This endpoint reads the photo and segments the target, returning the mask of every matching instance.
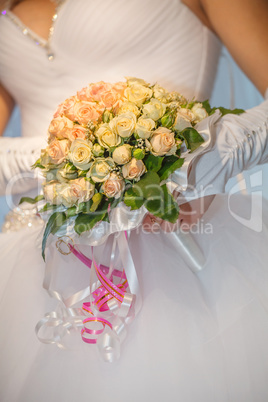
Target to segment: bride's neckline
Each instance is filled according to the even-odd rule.
[[[8,2],[6,8],[2,11],[2,15],[7,17],[21,30],[22,34],[26,36],[33,41],[36,45],[45,49],[46,51],[48,60],[50,61],[54,60],[54,54],[51,48],[51,43],[53,36],[56,22],[58,18],[59,13],[63,4],[67,2],[67,0],[60,0],[56,2],[56,6],[55,11],[52,17],[51,24],[49,30],[48,38],[46,39],[41,36],[29,27],[12,11],[11,6],[11,2]]]

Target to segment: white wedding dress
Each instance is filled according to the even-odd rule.
[[[72,402],[78,398],[91,401],[168,401],[197,402],[266,402],[268,398],[267,378],[268,374],[268,271],[267,267],[268,211],[258,198],[233,195],[230,201],[227,195],[217,197],[203,219],[194,237],[206,257],[206,265],[200,273],[194,274],[168,240],[166,233],[150,234],[131,232],[130,246],[140,284],[143,301],[142,310],[128,327],[128,335],[122,344],[120,359],[112,364],[105,363],[101,358],[96,347],[82,342],[78,331],[66,336],[66,349],[40,343],[35,334],[35,324],[49,311],[55,308],[56,302],[50,298],[42,286],[45,265],[42,260],[40,246],[42,231],[39,225],[0,235],[0,314],[1,320],[0,345],[0,398],[2,402],[54,402],[60,400]],[[28,35],[22,23],[9,11],[0,18],[0,79],[21,107],[23,138],[44,138],[49,122],[56,107],[60,102],[90,82],[122,80],[124,76],[138,76],[153,83],[157,82],[168,89],[180,91],[190,98],[205,99],[210,96],[216,71],[216,65],[220,50],[220,41],[178,0],[103,0],[98,2],[87,0],[66,0],[60,9],[49,46],[35,35]],[[67,264],[64,280],[67,287],[77,290],[83,281],[89,282],[89,270],[72,257],[65,256],[65,261],[73,258],[76,279]],[[254,212],[254,223],[249,218],[251,204]],[[47,59],[53,52],[54,60]]]

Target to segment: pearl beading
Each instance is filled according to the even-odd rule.
[[[49,30],[49,35],[47,40],[42,38],[24,24],[9,8],[10,2],[8,2],[7,7],[0,13],[4,16],[10,19],[17,27],[22,33],[22,34],[26,36],[31,40],[39,47],[44,48],[46,51],[47,57],[49,61],[53,61],[55,56],[51,49],[51,40],[54,32],[55,26],[56,21],[58,17],[58,13],[60,6],[67,0],[59,0],[54,2],[56,5],[56,11],[52,18],[51,26]]]

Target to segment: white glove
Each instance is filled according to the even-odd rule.
[[[37,186],[38,181],[36,172],[34,172],[31,168],[40,155],[40,150],[47,146],[45,138],[41,137],[35,137],[31,138],[19,137],[14,138],[6,137],[0,137],[0,195],[5,195],[6,192],[14,194],[24,193]]]
[[[222,117],[215,123],[209,126],[212,141],[208,151],[198,156],[192,160],[188,175],[188,187],[186,191],[182,191],[178,189],[187,201],[208,195],[220,193],[224,193],[227,181],[232,177],[259,164],[263,164],[268,162],[268,98],[260,105],[248,110],[244,113],[240,115],[229,114]]]

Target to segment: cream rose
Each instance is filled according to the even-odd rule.
[[[91,141],[87,140],[79,139],[77,139],[73,141],[73,142],[70,149],[69,156],[70,161],[79,169],[82,170],[86,170],[89,168],[91,159],[92,159],[92,147],[93,145]]]
[[[127,100],[135,104],[139,107],[141,107],[143,103],[147,100],[151,98],[153,93],[151,89],[142,85],[138,84],[134,84],[126,88],[125,92],[125,96]]]
[[[132,158],[132,159],[129,163],[125,164],[122,168],[122,173],[124,178],[130,180],[139,180],[142,175],[146,172],[146,168],[142,160],[138,160],[134,158]]]
[[[165,113],[166,109],[166,105],[158,100],[154,98],[152,98],[148,104],[143,105],[143,117],[152,119],[155,121],[159,120]]]
[[[112,129],[114,133],[118,134],[121,138],[126,138],[130,137],[133,133],[135,129],[136,123],[136,117],[134,113],[130,112],[123,114],[116,117],[112,119],[109,123],[110,128]]]
[[[74,120],[78,121],[81,125],[85,124],[85,125],[92,121],[95,122],[100,118],[102,112],[101,108],[98,107],[96,103],[84,101],[80,101],[74,105]]]
[[[120,114],[124,114],[130,112],[134,113],[136,117],[137,116],[140,114],[140,110],[139,109],[134,103],[130,102],[123,102],[121,106],[118,113],[120,116]]]
[[[174,129],[180,131],[181,131],[188,127],[192,127],[192,124],[190,124],[194,121],[195,117],[194,113],[190,110],[185,108],[181,108],[177,111],[177,115],[175,120]]]
[[[61,139],[68,138],[69,133],[70,131],[73,127],[73,123],[71,120],[64,116],[58,116],[51,121],[49,126],[48,131],[52,137],[57,137],[55,138]]]
[[[175,154],[177,148],[174,136],[174,133],[170,130],[164,127],[159,127],[159,128],[155,130],[150,140],[150,141],[151,142],[147,141],[147,144],[152,154],[156,156],[161,156]]]
[[[151,136],[152,132],[152,131],[155,127],[155,121],[149,118],[146,118],[140,117],[137,122],[135,131],[139,137],[143,139],[147,139]]]
[[[103,156],[104,152],[104,148],[100,145],[97,143],[96,143],[93,145],[92,152],[94,156],[95,157],[99,157]]]
[[[51,159],[51,162],[55,164],[59,164],[63,162],[66,158],[68,154],[70,147],[70,142],[67,140],[62,140],[54,139],[48,146],[46,149],[47,154],[48,154]]]
[[[116,199],[118,199],[121,195],[124,190],[125,186],[124,180],[114,173],[111,173],[109,179],[104,182],[102,187],[101,189],[106,196],[109,197],[113,197]]]
[[[127,81],[127,85],[129,86],[138,85],[142,85],[146,87],[147,87],[151,85],[144,80],[139,78],[133,77],[125,77]]]
[[[94,162],[91,165],[89,172],[87,173],[87,177],[90,177],[95,183],[99,183],[103,182],[109,178],[112,170],[115,166],[115,164],[112,158],[96,158]]]
[[[168,92],[162,87],[157,84],[156,84],[153,89],[154,95],[155,98],[164,103],[168,103],[169,99],[169,92]]]
[[[77,178],[79,179],[71,180],[67,183],[69,184],[62,185],[59,195],[60,195],[63,205],[68,208],[78,203],[85,202],[92,198],[94,192],[95,186],[84,178]]]
[[[207,117],[208,117],[208,113],[207,112],[203,106],[202,103],[197,103],[192,107],[191,111],[193,112],[195,116],[194,123],[197,123],[201,121]]]
[[[114,161],[118,164],[121,165],[125,164],[129,162],[131,158],[131,146],[127,144],[120,146],[115,149],[112,156]]]
[[[98,139],[99,144],[105,148],[109,148],[117,146],[121,143],[121,138],[117,133],[113,131],[109,124],[110,123],[103,123],[99,128],[95,133],[95,134]]]
[[[54,183],[51,183],[43,185],[43,190],[45,201],[52,205],[58,205],[62,204],[62,199],[60,195],[61,192],[63,188],[63,186],[62,184],[57,182],[52,182]]]

